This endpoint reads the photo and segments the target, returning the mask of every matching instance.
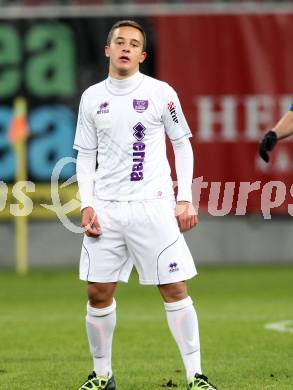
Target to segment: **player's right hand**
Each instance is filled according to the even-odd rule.
[[[100,225],[98,221],[97,215],[95,211],[92,207],[87,207],[82,210],[82,221],[81,225],[84,229],[85,234],[89,237],[97,237],[102,233]]]
[[[272,131],[267,132],[261,141],[259,145],[259,154],[262,159],[266,162],[269,162],[269,156],[268,151],[274,150],[273,149],[277,142],[277,136],[276,132],[271,130]]]

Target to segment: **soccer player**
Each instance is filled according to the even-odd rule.
[[[285,113],[283,117],[279,121],[273,129],[267,132],[261,141],[259,147],[259,155],[265,162],[269,162],[269,156],[268,152],[272,150],[275,146],[278,140],[285,138],[293,134],[293,100],[289,111]]]
[[[104,54],[109,58],[109,75],[106,80],[90,87],[84,92],[81,99],[74,148],[78,151],[77,162],[77,177],[81,199],[82,225],[85,230],[80,262],[80,279],[88,282],[88,297],[86,327],[90,349],[93,356],[93,371],[79,390],[96,389],[116,390],[116,386],[111,365],[112,340],[116,322],[116,303],[114,296],[117,281],[128,281],[132,266],[136,267],[141,284],[157,285],[163,299],[170,331],[178,345],[186,370],[188,389],[216,389],[202,373],[201,367],[198,322],[192,299],[188,295],[185,281],[197,275],[193,259],[181,232],[187,231],[197,224],[197,217],[193,210],[191,188],[193,173],[193,153],[189,139],[191,133],[184,116],[176,93],[168,84],[140,73],[139,66],[146,58],[146,37],[143,28],[134,21],[119,21],[110,29]],[[169,164],[166,155],[166,133],[173,145],[178,186],[178,194],[175,202]]]

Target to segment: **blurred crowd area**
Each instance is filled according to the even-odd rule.
[[[258,4],[273,3],[291,3],[293,0],[276,0],[272,1],[262,0],[220,0],[180,0],[0,0],[0,5],[19,5],[23,6],[54,5],[100,5],[123,4],[127,3],[136,4],[158,4],[163,3],[178,4],[203,3],[207,4],[212,3],[217,3],[221,2],[226,3],[254,3]]]

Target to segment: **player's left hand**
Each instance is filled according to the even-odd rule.
[[[192,203],[187,201],[178,201],[176,204],[176,212],[175,212],[179,227],[181,232],[184,232],[189,230],[198,224],[198,218],[195,212],[195,210]]]

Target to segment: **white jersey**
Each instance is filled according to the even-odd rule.
[[[100,199],[121,201],[142,200],[167,197],[174,197],[173,185],[170,173],[170,168],[166,154],[166,133],[172,142],[192,136],[184,115],[176,92],[168,84],[137,72],[135,75],[125,80],[116,80],[109,77],[105,80],[88,88],[83,94],[81,99],[74,146],[76,150],[84,152],[97,152],[98,167],[94,178],[95,184],[95,196]]]

